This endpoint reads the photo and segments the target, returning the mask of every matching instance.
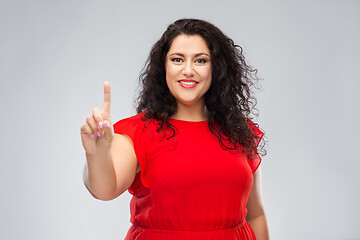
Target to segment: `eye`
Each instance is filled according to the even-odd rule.
[[[206,63],[208,61],[205,59],[199,59],[195,61],[198,63]]]
[[[181,62],[183,60],[180,58],[172,58],[171,61],[176,62]]]

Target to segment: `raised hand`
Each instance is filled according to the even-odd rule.
[[[111,95],[109,82],[104,82],[104,97],[103,108],[101,112],[99,108],[93,108],[92,114],[87,117],[85,122],[81,125],[81,133],[82,143],[86,153],[90,155],[103,154],[110,148],[113,140],[114,134],[113,128],[111,123],[110,112]]]

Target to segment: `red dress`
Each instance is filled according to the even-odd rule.
[[[141,113],[132,117],[121,120],[114,124],[114,132],[120,134],[126,134],[132,139],[135,151],[141,170],[136,176],[131,186],[128,190],[133,196],[130,204],[131,220],[132,224],[124,240],[163,239],[180,240],[195,239],[200,240],[204,239],[222,240],[226,239],[251,240],[256,239],[250,226],[245,219],[247,212],[246,205],[253,181],[253,175],[262,160],[258,154],[254,154],[254,160],[248,159],[246,155],[240,151],[232,153],[222,148],[216,136],[210,132],[207,121],[195,122],[171,119],[168,121],[177,128],[176,137],[168,139],[164,138],[164,133],[156,131],[157,127],[152,121],[142,122]],[[264,134],[250,121],[249,126],[261,138]]]

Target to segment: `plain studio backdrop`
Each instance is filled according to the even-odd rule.
[[[205,19],[215,24],[243,48],[248,63],[258,69],[261,77],[262,90],[256,92],[260,114],[255,120],[265,132],[268,140],[267,153],[262,162],[264,199],[271,236],[273,240],[334,239],[360,239],[360,181],[359,168],[360,78],[360,1],[139,1],[92,1],[0,0],[0,102],[1,106],[0,217],[0,240],[30,239],[43,240],[82,239],[86,240],[105,239],[123,239],[130,225],[129,203],[131,195],[127,192],[114,200],[106,202],[94,199],[83,185],[82,174],[85,158],[80,137],[80,125],[91,112],[93,107],[102,107],[104,81],[109,81],[112,88],[112,103],[111,110],[113,123],[120,119],[135,114],[134,100],[138,87],[138,76],[152,46],[169,24],[179,18],[189,17]]]

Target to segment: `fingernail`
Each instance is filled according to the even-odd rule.
[[[91,138],[94,138],[94,136],[95,135],[91,134]]]
[[[98,137],[102,136],[101,135],[100,131],[97,131],[97,132]]]
[[[103,123],[104,122],[99,122],[99,128],[102,129]]]
[[[109,127],[109,123],[106,121],[104,124],[107,129]]]

